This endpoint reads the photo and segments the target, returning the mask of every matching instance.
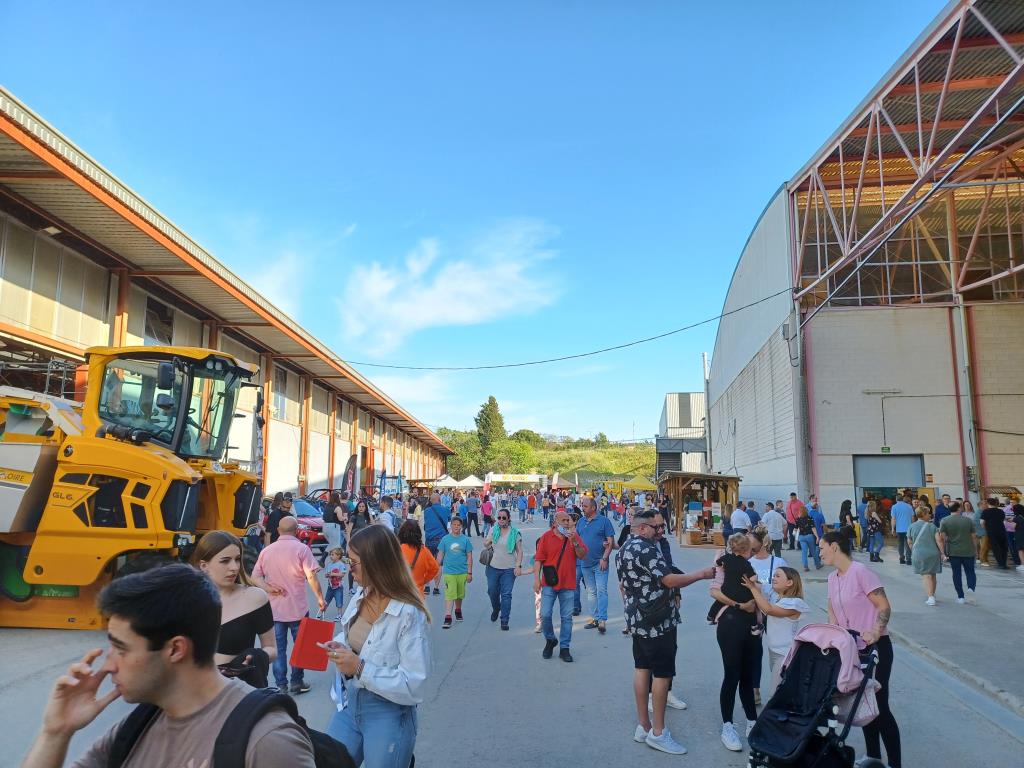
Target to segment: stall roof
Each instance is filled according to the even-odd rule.
[[[716,480],[721,481],[723,480],[741,482],[742,478],[738,475],[734,475],[714,473],[706,473],[690,472],[674,470],[666,470],[656,479],[659,484],[669,479],[674,479],[678,478],[696,481]]]
[[[444,454],[455,453],[441,439],[327,347],[221,263],[139,196],[6,90],[0,87],[0,200],[32,213],[34,218],[61,231],[54,236],[84,250],[113,269],[124,269],[129,277],[156,285],[192,312],[312,378]],[[65,343],[66,351],[81,354]]]

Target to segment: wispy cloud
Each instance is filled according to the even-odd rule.
[[[380,357],[391,353],[410,336],[427,328],[484,324],[508,316],[527,314],[552,303],[558,296],[546,274],[537,266],[556,257],[558,253],[548,245],[558,233],[551,227],[536,220],[515,220],[498,226],[470,246],[466,252],[449,256],[438,239],[424,238],[406,256],[401,263],[388,265],[377,262],[354,267],[338,304],[346,339]],[[411,296],[422,299],[422,311],[394,311],[397,304]]]

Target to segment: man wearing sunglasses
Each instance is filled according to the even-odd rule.
[[[688,574],[674,573],[655,538],[665,529],[664,520],[656,510],[637,512],[632,521],[632,535],[618,552],[616,559],[620,582],[623,588],[626,623],[632,634],[634,663],[634,695],[639,724],[635,729],[634,740],[669,754],[685,754],[686,749],[673,738],[664,722],[670,682],[675,675],[675,665],[677,626],[680,620],[679,607],[671,592],[701,580],[714,578],[714,567]],[[648,695],[650,691],[652,702],[652,712],[648,712]]]
[[[485,539],[485,547],[492,550],[491,561],[486,567],[487,588],[492,607],[491,622],[497,621],[500,615],[501,630],[508,631],[512,594],[515,578],[521,575],[523,552],[522,537],[519,530],[511,525],[510,514],[506,509],[497,514],[497,524]]]

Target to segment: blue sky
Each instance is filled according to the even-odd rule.
[[[582,352],[675,328],[719,313],[739,251],[771,194],[809,158],[943,7],[939,0],[698,3],[675,2],[309,3],[287,8],[279,3],[18,3],[0,0],[6,34],[0,52],[0,81],[184,230],[348,360],[419,365],[471,365],[519,361]],[[463,373],[362,370],[427,424],[467,427],[487,395],[497,396],[510,428],[625,439],[655,434],[664,393],[701,388],[700,353],[714,347],[714,324],[657,342],[580,361],[520,369]]]

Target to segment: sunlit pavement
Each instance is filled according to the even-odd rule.
[[[728,753],[719,740],[718,692],[722,670],[713,628],[703,623],[709,602],[705,583],[685,590],[675,690],[690,706],[686,711],[668,710],[667,723],[674,736],[690,750],[688,756],[665,755],[631,740],[636,723],[631,689],[632,663],[630,638],[622,635],[621,600],[613,577],[610,584],[608,634],[583,629],[588,611],[575,620],[572,648],[575,663],[541,659],[542,636],[534,633],[532,575],[516,580],[509,633],[490,621],[483,567],[477,563],[465,606],[465,621],[442,631],[442,597],[432,597],[434,668],[419,715],[417,765],[431,767],[607,765],[661,765],[676,761],[698,766],[746,766],[747,753]],[[903,732],[904,766],[933,764],[936,745],[941,745],[943,766],[981,766],[1020,752],[1024,738],[1024,719],[897,643],[891,704]],[[0,734],[0,754],[21,756],[32,741],[50,685],[63,668],[89,648],[104,645],[102,633],[1,629],[4,652],[0,657],[0,693],[4,700],[5,727]],[[975,622],[1001,621],[996,595],[1009,592],[1012,581],[982,572],[981,606],[955,606],[945,572],[940,578],[939,609],[950,616],[946,657],[957,658],[958,637],[973,637]],[[902,573],[895,557],[883,576],[894,602],[893,629],[919,634],[924,608],[916,577]],[[307,673],[313,691],[296,699],[312,727],[325,728],[332,711],[327,673]],[[74,740],[69,754],[75,756],[130,708],[119,701]],[[1015,637],[987,636],[992,656],[1000,656],[1007,674],[1018,667]],[[687,571],[711,564],[712,549],[675,548],[676,564]],[[807,589],[810,603],[823,607],[826,571],[812,571]],[[539,519],[523,527],[528,553],[545,527]],[[864,745],[858,729],[850,740],[862,755]],[[743,720],[738,700],[735,715]],[[925,614],[925,625],[936,620]],[[5,758],[0,764],[18,764]]]

